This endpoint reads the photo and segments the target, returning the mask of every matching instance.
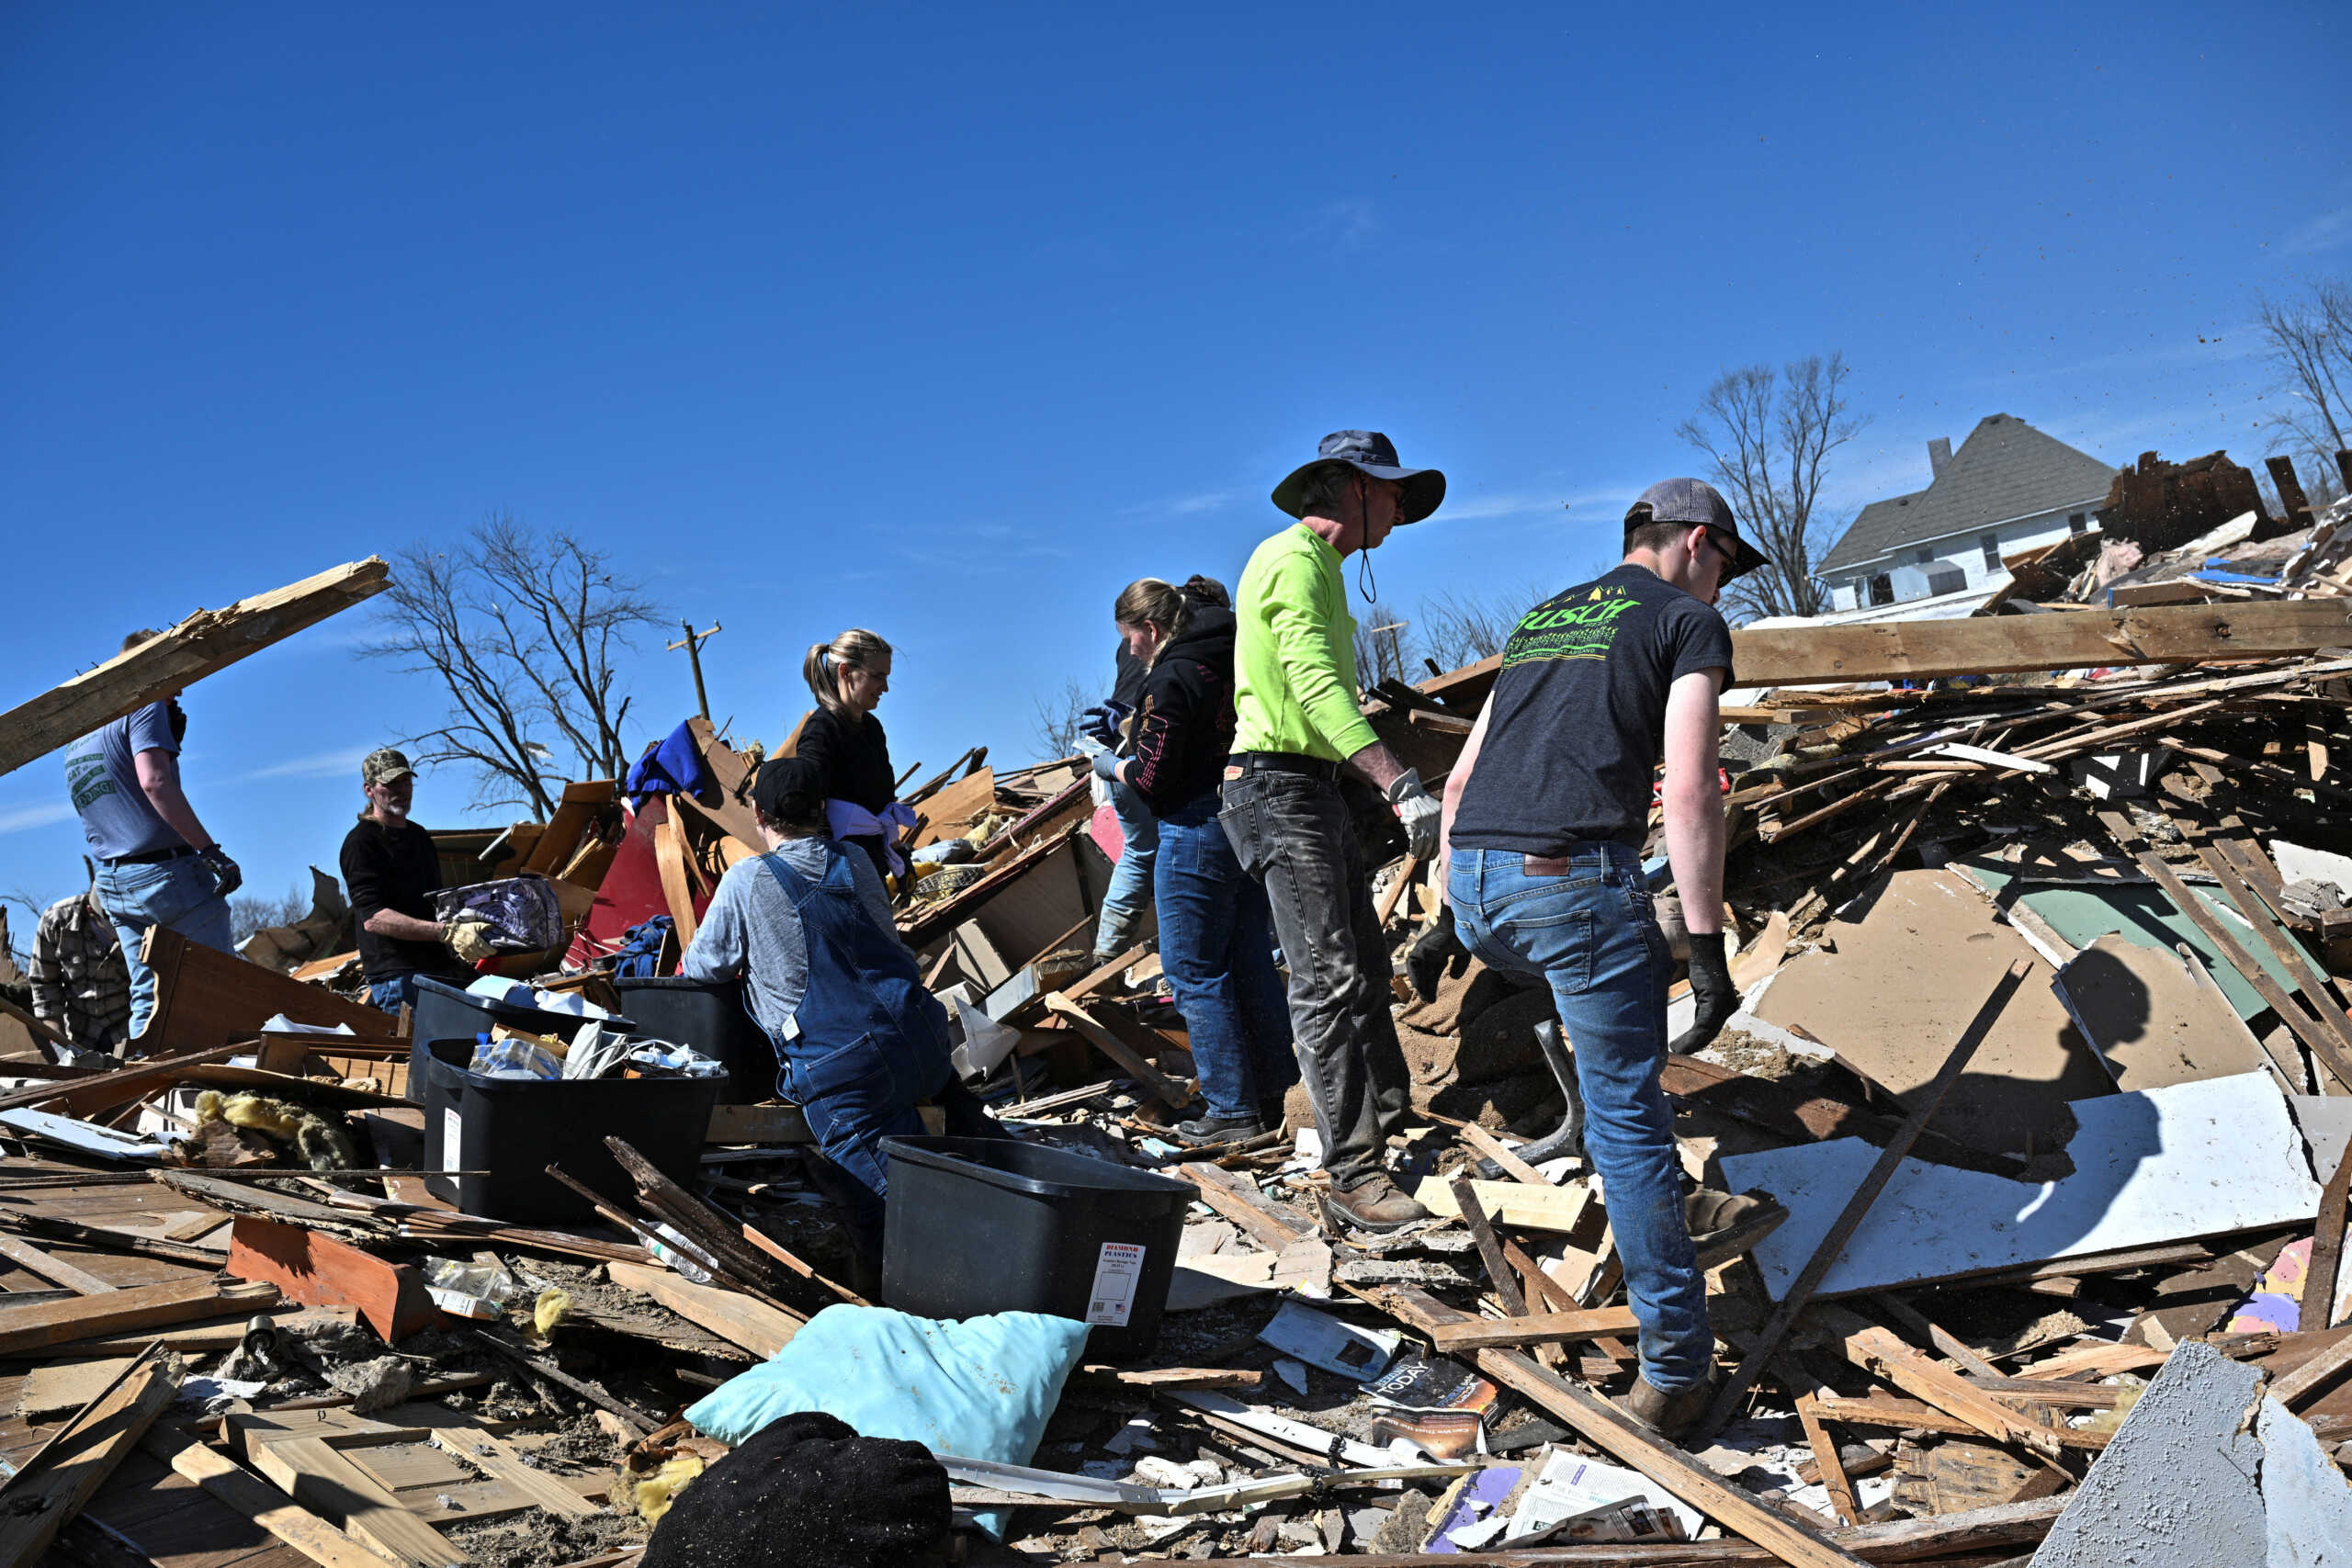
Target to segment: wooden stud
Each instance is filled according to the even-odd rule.
[[[322,1568],[393,1568],[392,1559],[382,1557],[182,1429],[151,1428],[142,1440],[141,1448],[223,1504],[245,1517]]]
[[[1815,1396],[1809,1392],[1798,1395],[1794,1406],[1823,1482],[1839,1518],[1849,1526],[1860,1523],[1861,1514],[1860,1504],[1835,1442],[1823,1423]]]
[[[2051,1428],[2032,1422],[1902,1341],[1891,1332],[1839,1307],[1815,1306],[1815,1320],[1837,1339],[1841,1352],[1854,1363],[1884,1378],[1913,1396],[1968,1424],[1996,1442],[2018,1444],[2047,1459],[2055,1459],[2060,1446]]]
[[[240,1443],[246,1461],[300,1505],[321,1515],[373,1551],[404,1568],[440,1568],[469,1561],[464,1552],[415,1516],[390,1489],[321,1437],[288,1436],[260,1416],[231,1416],[225,1424]]]
[[[2335,1291],[2352,1212],[2352,1140],[2323,1190],[2304,1282],[2298,1325],[2302,1332],[2315,1332],[2331,1326],[2335,1305]]]
[[[0,1255],[41,1277],[83,1295],[100,1295],[115,1292],[119,1287],[60,1259],[20,1237],[0,1232]]]
[[[664,1269],[616,1262],[605,1266],[609,1279],[625,1289],[646,1295],[679,1315],[765,1360],[776,1354],[805,1324],[804,1320],[737,1292],[688,1280]]]
[[[257,1310],[278,1298],[273,1286],[225,1286],[217,1279],[207,1277],[117,1290],[109,1293],[11,1308],[0,1306],[0,1355],[42,1355],[50,1348],[78,1340],[132,1332],[212,1316],[241,1308]]]
[[[2272,1382],[2269,1394],[2290,1411],[2295,1409],[2352,1366],[2352,1334],[2347,1334],[2311,1359]]]
[[[85,1506],[176,1394],[183,1366],[176,1355],[142,1355],[126,1368],[123,1376],[84,1408],[0,1483],[0,1568],[27,1568],[45,1552],[61,1529]]]
[[[1172,1112],[1188,1103],[1192,1096],[1170,1079],[1062,992],[1049,992],[1042,1000],[1046,1010],[1063,1019],[1153,1098]]]

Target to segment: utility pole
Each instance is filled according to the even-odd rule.
[[[708,722],[711,716],[699,654],[701,643],[723,629],[718,622],[706,631],[696,633],[689,620],[681,623],[685,635],[683,640],[667,643],[666,649],[674,651],[683,649],[689,654],[700,714]]]

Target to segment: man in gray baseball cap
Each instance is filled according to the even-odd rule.
[[[1722,583],[1766,560],[1740,537],[1731,507],[1704,481],[1675,478],[1645,490],[1626,514],[1623,559],[1612,571],[1554,595],[1523,615],[1507,642],[1495,686],[1445,786],[1442,845],[1450,911],[1462,942],[1492,968],[1548,982],[1574,1053],[1575,1086],[1585,1103],[1585,1149],[1604,1184],[1615,1242],[1639,1328],[1641,1375],[1627,1403],[1632,1414],[1672,1438],[1705,1414],[1713,1351],[1702,1269],[1751,1246],[1786,1215],[1775,1203],[1702,1190],[1684,1198],[1670,1111],[1659,1087],[1663,1055],[1700,1049],[1736,1009],[1721,918],[1725,829],[1718,784],[1719,696],[1733,674],[1732,636],[1713,604]],[[1664,842],[1690,927],[1696,1024],[1668,1047],[1666,995],[1672,962],[1642,866],[1654,777],[1663,761]]]

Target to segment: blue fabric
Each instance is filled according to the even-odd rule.
[[[878,1143],[887,1136],[922,1134],[916,1101],[938,1093],[953,1077],[946,1011],[923,986],[917,962],[893,931],[880,928],[860,900],[847,849],[827,841],[827,870],[814,884],[777,855],[758,860],[782,886],[798,915],[808,955],[807,981],[795,1017],[798,1031],[789,1038],[775,1037],[782,1093],[802,1107],[820,1152],[849,1179],[842,1194],[854,1240],[878,1256],[888,1179]]]
[[[690,722],[682,722],[662,741],[650,747],[630,770],[623,787],[633,810],[642,809],[646,802],[658,794],[677,793],[698,796],[710,781],[699,749],[689,728]]]
[[[1114,780],[1108,785],[1109,801],[1121,826],[1124,844],[1098,915],[1095,951],[1103,954],[1124,952],[1131,943],[1154,897],[1154,861],[1159,843],[1159,825],[1139,795],[1129,785]]]
[[[657,976],[659,959],[668,935],[673,928],[673,917],[663,913],[626,930],[616,954],[613,973],[616,978],[650,978]]]
[[[156,863],[97,866],[95,878],[100,900],[119,938],[130,985],[130,1036],[139,1036],[155,1008],[155,973],[139,957],[148,927],[161,924],[194,941],[224,953],[232,951],[232,919],[226,897],[220,894],[218,881],[205,863],[192,854]]]
[[[1254,1116],[1262,1102],[1281,1095],[1300,1079],[1284,987],[1274,963],[1271,918],[1265,889],[1243,872],[1217,817],[1218,800],[1213,794],[1159,820],[1155,887],[1161,960],[1185,1025],[1208,1115],[1222,1118]]]
[[[1636,1318],[1643,1374],[1657,1390],[1671,1393],[1696,1384],[1705,1376],[1713,1350],[1701,1274],[1688,1231],[1671,1114],[1659,1085],[1667,1039],[1666,994],[1671,960],[1635,851],[1607,841],[1575,846],[1566,875],[1531,876],[1520,852],[1460,848],[1450,852],[1448,897],[1461,941],[1481,960],[1495,969],[1546,980],[1571,1047],[1585,1106],[1587,1150],[1603,1183],[1611,1231]]]
[[[417,976],[413,971],[369,982],[367,995],[369,1005],[381,1010],[396,1014],[401,1006],[414,1006]]]
[[[93,857],[103,860],[178,847],[186,840],[158,815],[138,781],[134,758],[138,752],[156,749],[176,757],[182,747],[172,732],[169,702],[157,701],[108,724],[68,747],[64,762],[71,801],[79,816]]]
[[[1015,1464],[1029,1464],[1068,1376],[1082,1357],[1090,1330],[1086,1324],[1038,1314],[1007,1313],[953,1322],[914,1317],[893,1310],[843,1304],[823,1308],[768,1361],[724,1383],[685,1412],[685,1418],[704,1433],[738,1447],[769,1423],[796,1413],[819,1411],[834,1416],[865,1437],[921,1442],[938,1455]],[[984,1528],[1001,1541],[1007,1514],[994,1509],[978,1516]]]

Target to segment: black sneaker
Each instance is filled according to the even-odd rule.
[[[1171,1131],[1180,1141],[1191,1147],[1206,1147],[1243,1142],[1263,1135],[1267,1130],[1262,1121],[1255,1114],[1227,1118],[1205,1115],[1175,1124]]]

